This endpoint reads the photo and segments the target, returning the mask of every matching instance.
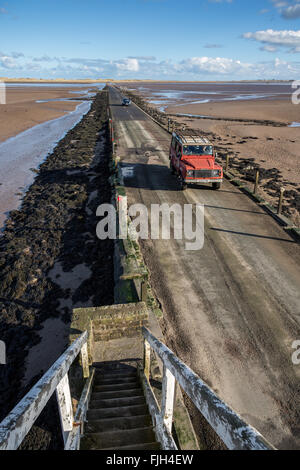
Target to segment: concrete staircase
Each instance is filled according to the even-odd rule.
[[[109,366],[96,368],[94,381],[87,416],[87,423],[84,429],[84,435],[81,439],[80,446],[80,450],[151,450],[160,449],[160,445],[157,441],[153,430],[152,421],[145,399],[142,388],[137,375],[137,369],[131,366],[122,365],[122,367],[114,368]]]

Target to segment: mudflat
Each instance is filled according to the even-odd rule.
[[[0,142],[16,135],[38,124],[54,119],[58,118],[74,110],[80,101],[75,102],[69,101],[51,101],[39,103],[38,101],[79,98],[81,94],[73,94],[69,92],[78,92],[82,91],[82,96],[87,89],[86,87],[58,87],[20,86],[7,87],[6,94],[6,105],[0,105]]]
[[[289,100],[253,101],[217,103],[198,105],[182,106],[181,113],[206,114],[222,120],[210,119],[201,119],[185,117],[176,117],[179,121],[195,129],[213,133],[218,138],[213,140],[223,152],[229,154],[237,162],[241,163],[245,162],[257,164],[265,170],[274,172],[262,184],[260,190],[268,201],[276,206],[278,196],[279,186],[283,186],[288,194],[290,191],[295,206],[290,208],[290,215],[296,224],[300,224],[299,210],[300,188],[300,127],[287,127],[292,122],[300,121],[300,106],[293,105]],[[272,120],[286,124],[280,127],[255,123],[254,120]],[[171,113],[178,112],[174,105],[167,110]],[[240,122],[239,119],[245,119],[250,122]]]

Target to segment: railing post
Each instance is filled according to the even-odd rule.
[[[225,171],[228,171],[229,167],[230,158],[228,154],[226,156],[226,160]]]
[[[260,175],[259,170],[256,170],[255,184],[254,187],[254,194],[257,194],[259,182],[259,177]]]
[[[112,120],[113,119],[109,118],[109,126],[110,140],[112,139]]]
[[[73,427],[74,418],[73,417],[73,412],[71,396],[68,376],[67,372],[63,378],[57,386],[56,393],[58,404],[61,423],[62,435],[63,435],[64,443],[66,443],[68,436],[69,432],[72,431]]]
[[[173,412],[174,407],[175,387],[175,378],[169,369],[168,370],[164,364],[163,369],[162,395],[161,416],[163,421],[170,434],[172,432]]]
[[[142,302],[147,302],[147,284],[145,280],[143,279],[142,278],[141,285],[141,297],[140,297]]]
[[[150,368],[151,354],[151,350],[150,345],[146,339],[144,341],[144,373],[148,381],[149,381],[150,375]]]
[[[280,190],[280,194],[278,206],[277,213],[279,216],[282,213],[283,201],[284,196],[285,188],[281,187]]]
[[[84,378],[88,378],[90,374],[89,373],[89,367],[88,354],[87,341],[83,346],[80,353],[81,355],[81,359],[83,372],[83,376]]]

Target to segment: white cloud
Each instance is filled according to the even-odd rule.
[[[279,0],[270,0],[283,18],[288,20],[292,19],[296,19],[300,17],[300,0],[281,1]]]
[[[115,62],[115,64],[118,70],[123,71],[134,72],[138,72],[140,67],[139,68],[139,63],[138,59],[134,58],[127,58],[117,62]]]
[[[17,64],[13,58],[9,56],[3,55],[0,54],[0,66],[5,69],[15,69]]]
[[[208,43],[204,45],[204,47],[210,49],[220,48],[224,47],[220,44]]]
[[[288,48],[289,52],[300,52],[300,30],[296,31],[292,30],[284,30],[278,31],[270,29],[254,32],[248,32],[243,34],[243,38],[254,40],[272,47],[283,47]]]
[[[288,7],[283,10],[282,14],[283,18],[290,19],[295,19],[300,17],[300,3]]]
[[[250,68],[250,64],[243,63],[240,61],[227,58],[223,58],[217,57],[218,58],[204,57],[194,57],[182,61],[176,66],[175,66],[178,71],[183,72],[187,72],[195,74],[210,74],[217,73],[215,74],[225,75],[238,73],[243,72]]]
[[[284,79],[294,79],[300,75],[300,62],[294,62],[282,61],[277,58],[270,61],[251,63],[224,57],[210,57],[206,56],[189,58],[176,62],[169,60],[159,61],[153,57],[144,56],[123,58],[118,60],[108,60],[99,58],[87,59],[79,57],[68,58],[62,57],[50,57],[46,56],[31,58],[25,57],[20,53],[16,52],[9,54],[0,52],[0,75],[15,77],[31,76],[37,78],[55,77],[60,78],[118,78],[145,79],[150,78],[154,79],[197,80],[216,80],[221,79],[225,80],[242,79],[267,79],[271,78]],[[277,46],[265,44],[264,47],[269,48],[274,47],[273,53]]]

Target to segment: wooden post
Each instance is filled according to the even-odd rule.
[[[283,200],[285,189],[286,188],[281,187],[280,190],[279,202],[278,207],[277,213],[279,216],[282,212]]]
[[[69,432],[73,430],[73,421],[74,423],[72,403],[69,382],[68,375],[67,372],[56,388],[56,395],[58,403],[61,425],[62,433],[65,444],[68,437]]]
[[[128,236],[128,224],[127,226],[128,218],[128,213],[127,196],[123,196],[119,195],[118,198],[118,203],[119,223],[119,239],[124,240],[126,240]]]
[[[81,359],[83,372],[83,376],[84,378],[88,378],[90,374],[89,373],[89,369],[88,352],[87,343],[85,343],[82,348],[81,351]]]
[[[170,132],[170,118],[168,118],[168,132]]]
[[[255,181],[254,190],[254,194],[257,194],[259,182],[259,171],[257,168],[256,173]]]
[[[175,387],[175,378],[169,369],[168,370],[164,364],[163,371],[162,394],[161,416],[167,429],[170,433],[172,432],[173,412],[174,407]]]
[[[109,119],[109,126],[110,140],[112,139],[112,121],[110,117]]]
[[[141,300],[142,302],[146,302],[147,300],[147,284],[145,280],[143,278],[141,281]]]
[[[115,143],[114,128],[112,123],[111,137],[112,147],[112,153],[114,156],[115,152]]]
[[[228,171],[229,167],[230,158],[228,154],[226,156],[226,160],[225,171]]]
[[[151,354],[151,350],[150,345],[146,339],[144,341],[144,373],[148,381],[149,381],[150,375],[150,368]]]

